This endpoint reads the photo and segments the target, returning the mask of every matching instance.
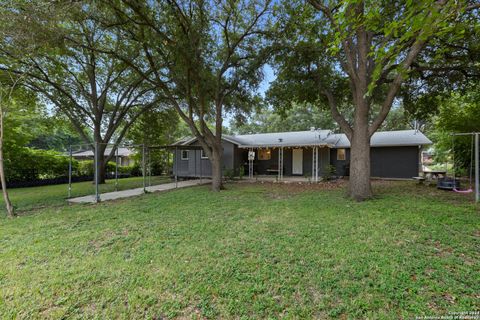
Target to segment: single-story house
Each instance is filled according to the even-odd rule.
[[[335,176],[349,176],[350,143],[345,134],[340,134],[327,130],[312,129],[308,131],[285,132],[239,135],[226,135],[222,136],[224,153],[223,158],[223,165],[225,170],[234,170],[237,174],[242,166],[246,176],[276,174],[281,178],[285,176],[306,176],[316,180],[333,170]],[[421,152],[423,147],[433,143],[419,130],[382,131],[375,133],[371,139],[371,177],[400,178],[410,178],[418,175],[421,170]],[[190,178],[202,176],[207,177],[211,175],[211,165],[203,150],[199,146],[196,137],[179,141],[175,144],[173,173],[179,177]]]
[[[118,147],[118,162],[119,166],[128,166],[132,165],[136,162],[133,158],[135,151],[129,148],[123,147]],[[90,150],[77,152],[72,153],[72,157],[78,161],[87,160],[94,160],[94,153],[91,149]],[[113,148],[106,148],[104,154],[107,157],[111,152]],[[115,154],[113,160],[111,161],[115,161]]]

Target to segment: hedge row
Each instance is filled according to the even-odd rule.
[[[69,157],[64,154],[58,152],[46,150],[42,150],[25,147],[16,149],[15,152],[7,153],[5,159],[5,172],[8,185],[13,186],[33,185],[54,184],[58,181],[63,181],[68,182]],[[93,160],[80,161],[72,160],[72,175],[77,181],[81,177],[93,177],[94,173],[94,169]],[[142,176],[141,167],[137,164],[129,166],[118,166],[118,174],[123,177],[128,176]],[[108,162],[106,170],[106,176],[112,176],[115,172],[115,162]]]

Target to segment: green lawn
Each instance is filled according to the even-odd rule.
[[[68,194],[68,184],[55,185],[35,187],[9,189],[9,193],[12,203],[17,211],[21,212],[39,208],[65,205]],[[95,193],[95,188],[93,182],[78,182],[72,184],[72,197],[91,195]],[[129,178],[118,179],[118,190],[122,190],[143,187],[143,177],[133,177]],[[100,193],[115,191],[115,180],[107,180],[105,184],[99,185]],[[155,185],[162,183],[170,182],[170,179],[166,177],[151,177],[150,184]],[[0,215],[5,211],[3,197],[0,197]],[[148,177],[146,181],[148,182]]]
[[[95,205],[77,205],[48,208],[14,219],[0,219],[0,318],[73,318],[122,319],[141,318],[284,318],[413,319],[417,316],[480,310],[480,209],[464,196],[406,182],[375,182],[376,199],[362,203],[345,200],[344,187],[240,183],[227,185],[227,190],[215,194],[202,186]]]

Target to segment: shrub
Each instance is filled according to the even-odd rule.
[[[332,165],[328,165],[326,166],[325,167],[325,172],[323,178],[328,181],[332,179],[336,172],[336,167]]]
[[[41,179],[55,178],[68,175],[69,157],[61,153],[55,151],[35,149],[26,147],[17,148],[12,152],[6,153],[5,161],[6,175],[7,181],[29,181]],[[72,162],[72,167],[73,171],[78,170],[79,165],[78,161],[74,160]]]
[[[78,166],[77,175],[84,176],[93,176],[94,174],[94,161],[92,160],[82,160],[84,161],[80,161]]]
[[[240,166],[239,171],[239,178],[242,179],[243,179],[243,178],[245,174],[245,170],[244,166]]]
[[[226,180],[233,180],[235,177],[235,171],[232,169],[224,169],[224,176]]]

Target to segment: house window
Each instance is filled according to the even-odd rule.
[[[188,160],[189,158],[189,150],[182,150],[181,153],[181,160]]]
[[[344,149],[337,149],[337,160],[346,160],[346,150]]]
[[[201,159],[208,159],[208,157],[205,153],[203,149],[201,149]]]
[[[271,150],[269,149],[260,149],[258,152],[258,159],[261,160],[270,160],[271,158]]]

